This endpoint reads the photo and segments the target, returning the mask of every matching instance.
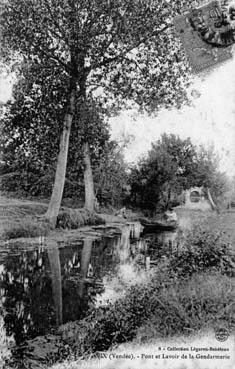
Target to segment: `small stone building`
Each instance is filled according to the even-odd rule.
[[[203,187],[194,187],[187,190],[185,191],[185,195],[184,208],[191,209],[206,211],[211,210],[213,209],[212,205],[206,197],[204,192]]]

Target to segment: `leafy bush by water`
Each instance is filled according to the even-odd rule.
[[[151,302],[155,307],[155,311],[149,318],[145,324],[140,327],[137,334],[137,339],[142,341],[142,342],[161,337],[164,338],[179,335],[198,332],[200,330],[209,327],[214,329],[222,325],[227,327],[230,330],[235,327],[235,320],[233,303],[234,297],[234,284],[231,279],[218,273],[209,274],[204,272],[203,274],[196,274],[189,279],[183,280],[178,280],[175,284],[162,289],[159,294],[154,294]]]
[[[220,232],[213,232],[203,227],[198,226],[193,231],[189,233],[179,250],[173,250],[170,262],[169,269],[179,276],[183,277],[192,275],[193,273],[205,271],[209,269],[218,270],[222,273],[233,277],[235,272],[234,267],[234,256],[230,245],[222,240],[222,236]]]
[[[4,226],[1,237],[5,240],[13,239],[18,238],[24,237],[27,238],[32,237],[45,236],[49,233],[50,227],[48,223],[46,222],[40,222],[35,219],[29,219],[30,218],[11,222],[7,225]]]
[[[57,227],[59,228],[76,229],[79,227],[87,225],[94,225],[103,224],[105,223],[103,219],[95,213],[91,213],[88,211],[84,209],[72,209],[66,208],[68,209],[62,209],[59,214],[57,220]]]
[[[90,316],[85,320],[77,325],[76,333],[67,341],[72,348],[72,352],[78,357],[86,353],[90,353],[98,351],[105,351],[114,345],[119,344],[136,339],[142,341],[147,341],[151,339],[162,337],[165,338],[169,336],[187,334],[198,331],[203,328],[210,327],[214,328],[222,322],[227,325],[229,329],[235,326],[235,321],[233,313],[234,287],[228,277],[216,273],[209,276],[206,274],[197,274],[192,278],[179,280],[175,285],[172,281],[168,281],[167,287],[163,287],[163,279],[158,283],[156,276],[153,281],[147,285],[130,287],[125,296],[114,304],[110,304],[98,309]]]

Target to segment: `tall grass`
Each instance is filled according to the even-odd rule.
[[[72,354],[76,357],[98,351],[104,351],[115,345],[135,339],[148,342],[150,339],[171,337],[175,335],[186,335],[197,332],[203,328],[214,328],[222,323],[230,329],[235,328],[234,305],[234,279],[230,277],[234,274],[232,256],[229,245],[224,244],[218,234],[212,234],[200,228],[187,237],[186,241],[180,250],[175,250],[172,255],[160,264],[146,282],[129,287],[124,296],[115,302],[98,308],[87,318],[83,321],[75,323],[72,335],[70,328],[62,332],[66,343],[70,346]]]
[[[31,237],[44,236],[49,233],[49,224],[38,217],[44,213],[45,213],[46,207],[45,205],[31,204],[11,205],[7,206],[7,204],[4,206],[0,206],[0,239],[6,240],[23,237]]]
[[[0,206],[0,239],[6,240],[24,237],[26,238],[30,237],[45,236],[49,233],[50,229],[48,222],[43,219],[43,215],[46,211],[47,206],[42,204],[32,204],[25,204],[4,206]],[[98,214],[88,212],[84,209],[78,209],[62,208],[57,219],[57,227],[60,228],[75,229],[87,225],[91,225],[104,224],[105,222]]]
[[[227,327],[231,331],[235,328],[234,307],[234,288],[229,277],[220,275],[219,271],[211,274],[205,273],[196,274],[189,279],[182,279],[174,283],[170,280],[166,288],[162,284],[163,278],[158,282],[155,274],[154,280],[147,285],[131,287],[123,298],[111,304],[99,308],[84,320],[73,325],[73,331],[71,335],[71,324],[68,332],[63,332],[64,341],[71,349],[70,359],[74,360],[82,356],[97,352],[103,352],[122,343],[132,341],[145,343],[158,339],[167,339],[174,336],[195,334],[202,329],[216,328],[222,325]]]
[[[100,216],[95,213],[92,213],[84,209],[75,209],[65,208],[67,209],[62,209],[59,214],[57,220],[57,227],[59,228],[76,229],[83,226],[88,225],[93,225],[104,224],[105,222]]]
[[[28,217],[20,220],[14,221],[12,221],[6,224],[5,225],[1,233],[1,239],[6,240],[18,238],[25,238],[43,236],[49,235],[48,234],[50,230],[50,226],[47,222],[43,221],[38,221],[37,219],[33,219]]]
[[[196,333],[202,329],[219,327],[221,324],[231,330],[235,327],[234,306],[234,295],[235,291],[234,284],[228,276],[222,276],[217,272],[209,274],[205,272],[201,274],[196,274],[189,279],[185,280],[178,280],[175,284],[162,289],[159,293],[152,294],[151,303],[155,307],[153,313],[143,325],[137,330],[137,340],[144,342],[148,342],[153,339],[170,337],[177,335]]]
[[[152,342],[144,343],[130,343],[124,344],[109,350],[101,355],[99,353],[80,358],[76,361],[67,361],[55,365],[50,369],[98,369],[152,369],[156,368],[163,369],[214,369],[220,367],[230,369],[234,368],[234,337],[229,337],[226,342],[220,342],[219,346],[230,350],[230,360],[224,360],[218,361],[218,365],[216,365],[214,360],[198,360],[195,363],[195,356],[191,359],[188,357],[185,361],[180,354],[180,359],[168,360],[161,358],[156,359],[142,358],[142,354],[155,357],[156,354],[163,353],[165,354],[172,353],[167,350],[159,351],[158,347],[198,347],[206,348],[209,347],[218,346],[218,343],[215,339],[214,331],[204,331],[196,335],[189,335],[185,341],[184,337],[175,337],[172,339],[163,340],[157,339]],[[125,354],[133,355],[133,360],[126,359],[114,358],[113,354],[122,355]],[[111,353],[112,360],[109,359]],[[103,357],[107,354],[107,358]]]

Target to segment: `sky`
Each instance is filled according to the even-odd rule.
[[[152,118],[137,115],[133,118],[133,113],[123,112],[119,117],[111,119],[112,137],[120,141],[123,136],[132,135],[132,139],[125,152],[125,157],[128,162],[136,162],[140,156],[145,155],[151,147],[151,143],[157,140],[164,131],[168,134],[172,133],[178,135],[182,138],[190,137],[193,143],[197,145],[202,144],[209,145],[213,143],[221,158],[220,169],[226,172],[229,176],[235,175],[235,57],[203,77],[197,76],[191,90],[198,92],[193,94],[193,106],[189,107],[185,107],[181,110],[174,109],[170,110],[162,110],[156,117]]]
[[[0,102],[5,102],[9,99],[11,98],[12,80],[12,76],[7,77],[5,74],[1,74],[3,75],[0,75]]]
[[[136,162],[140,156],[145,155],[151,147],[151,143],[157,140],[163,132],[176,134],[183,138],[190,137],[193,143],[198,145],[203,144],[207,145],[214,144],[215,148],[219,153],[221,157],[220,169],[230,175],[235,175],[235,58],[218,67],[217,69],[203,77],[195,77],[195,81],[191,89],[197,91],[196,96],[201,96],[193,98],[193,106],[189,107],[185,107],[181,110],[161,110],[157,116],[153,118],[138,115],[132,112],[124,112],[118,117],[111,119],[111,130],[113,138],[120,140],[125,136],[131,135],[132,139],[125,152],[125,158],[129,163]],[[5,101],[11,97],[11,78],[6,79],[5,76],[0,77],[0,101]]]

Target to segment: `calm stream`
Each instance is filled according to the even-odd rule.
[[[170,252],[175,237],[175,233],[165,232],[157,234],[143,234],[141,224],[133,223],[118,229],[109,227],[97,229],[101,236],[95,239],[89,236],[69,243],[62,243],[54,241],[41,240],[36,246],[25,245],[19,241],[0,249],[0,298],[1,352],[0,362],[9,355],[12,347],[21,347],[27,340],[53,332],[59,325],[85,317],[94,307],[121,296],[126,286],[132,283],[137,283],[145,277],[149,269],[154,266],[164,253]]]

